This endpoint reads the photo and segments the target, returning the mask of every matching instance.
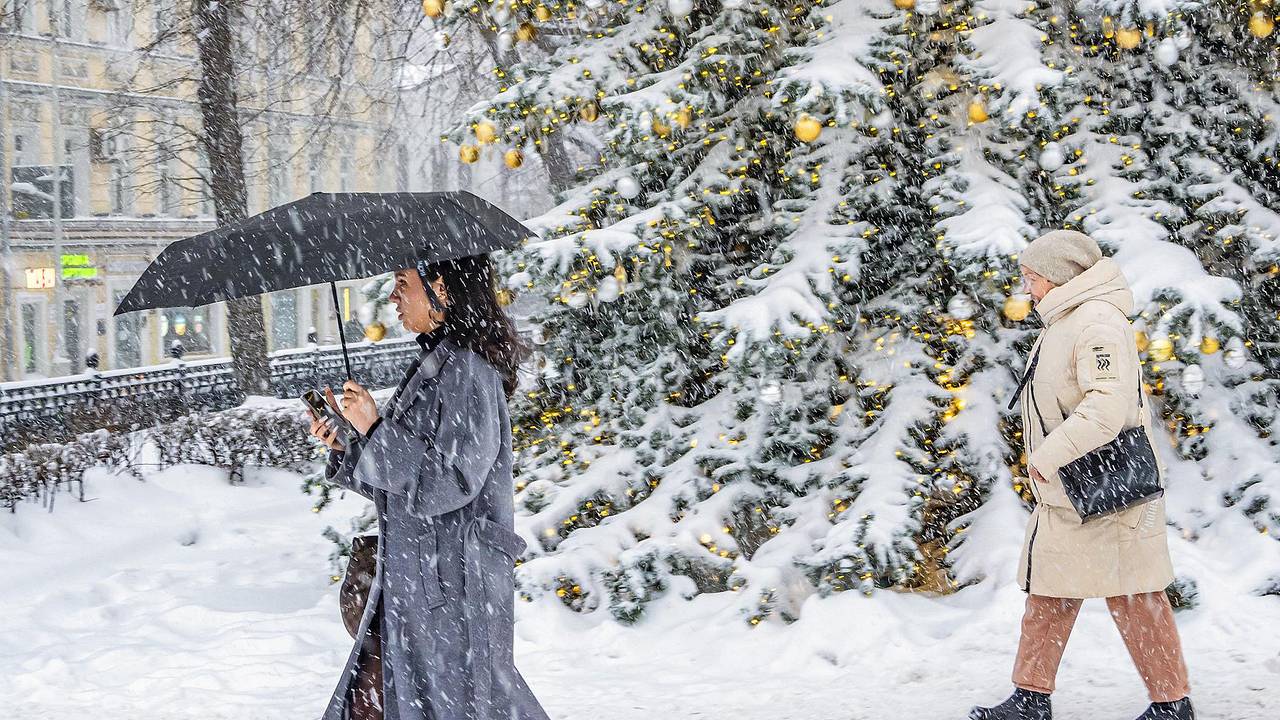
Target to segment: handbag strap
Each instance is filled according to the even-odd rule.
[[[1045,425],[1037,403],[1032,382],[1034,373],[1037,366],[1040,352],[1039,347],[1031,360],[1007,408],[1012,411],[1022,392],[1028,385],[1032,385],[1030,389],[1032,405],[1036,413],[1042,430]],[[1142,379],[1141,364],[1138,368],[1138,381],[1137,385],[1139,404],[1140,409],[1145,407],[1142,388]],[[1067,417],[1066,413],[1062,413],[1064,422]]]

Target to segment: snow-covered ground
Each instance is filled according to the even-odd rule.
[[[0,717],[16,720],[245,720],[313,720],[324,708],[350,644],[337,612],[337,585],[328,583],[325,524],[343,528],[365,500],[349,494],[317,515],[296,474],[276,471],[251,472],[245,485],[229,486],[219,470],[180,466],[138,481],[95,471],[86,480],[88,503],[62,494],[52,514],[31,503],[0,519]],[[603,616],[581,617],[550,604],[518,604],[517,664],[553,718],[560,720],[687,718],[928,719],[964,718],[971,703],[997,700],[1007,693],[1023,595],[1014,586],[990,583],[941,599],[884,592],[870,599],[852,593],[827,600],[811,598],[799,623],[748,628],[730,611],[730,598],[704,595],[689,603],[673,593],[652,607],[649,621],[621,628]],[[1179,616],[1200,717],[1239,720],[1280,717],[1280,598],[1250,596],[1231,580],[1240,562],[1230,545],[1207,538],[1196,546],[1175,542],[1175,561],[1197,566],[1203,605]],[[1145,693],[1101,600],[1086,603],[1064,661],[1055,703],[1058,718],[1134,718],[1145,705]]]

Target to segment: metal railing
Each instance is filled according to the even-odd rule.
[[[44,380],[0,383],[0,451],[11,452],[35,442],[59,442],[96,429],[129,430],[153,426],[196,410],[226,410],[243,403],[246,398],[235,382],[229,357],[186,362],[179,360],[155,366],[86,373]],[[270,354],[271,386],[277,398],[299,397],[307,389],[333,385],[336,391],[346,377],[340,346],[332,345],[278,351]],[[354,380],[371,389],[395,386],[420,348],[410,336],[373,343],[366,341],[348,344]]]

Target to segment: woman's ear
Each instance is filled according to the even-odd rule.
[[[439,276],[432,283],[433,290],[439,299],[441,303],[447,307],[449,304],[449,300],[447,291],[443,276]]]

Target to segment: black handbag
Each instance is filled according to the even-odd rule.
[[[1065,493],[1084,523],[1114,514],[1161,497],[1164,493],[1153,448],[1143,426],[1124,429],[1110,442],[1060,467],[1058,471]],[[1010,404],[1010,410],[1034,373],[1039,354],[1037,350]],[[1031,386],[1031,402],[1043,431],[1046,427]],[[1140,378],[1138,394],[1140,408],[1145,408]]]
[[[353,537],[345,576],[341,587],[339,600],[341,615],[347,630],[352,637],[356,638],[363,613],[367,604],[373,580],[376,573],[376,558],[378,537],[375,533]]]

